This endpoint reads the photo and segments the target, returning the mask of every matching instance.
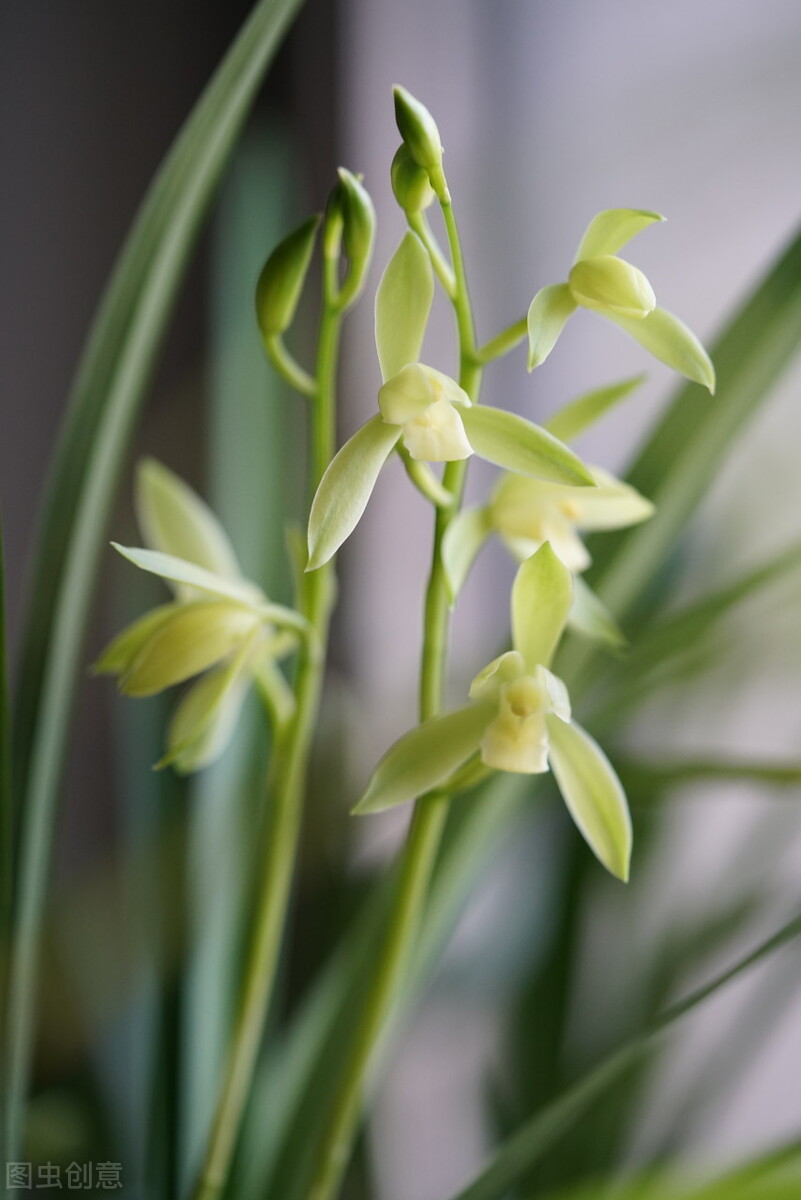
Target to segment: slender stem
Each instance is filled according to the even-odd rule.
[[[429,254],[434,270],[444,290],[451,300],[455,300],[456,290],[456,284],[453,271],[445,258],[441,249],[423,213],[408,214],[408,222],[411,228],[420,238]]]
[[[499,358],[516,348],[527,336],[527,319],[525,316],[497,335],[477,351],[477,356],[480,362],[484,364]]]
[[[223,1085],[204,1163],[194,1194],[195,1200],[217,1200],[226,1184],[259,1050],[265,1020],[273,992],[287,912],[301,825],[309,753],[321,692],[333,588],[332,567],[328,564],[307,576],[300,604],[313,632],[301,645],[296,681],[296,707],[276,743],[270,782],[272,804],[271,819],[267,822],[264,853],[259,864],[260,889],[239,1012],[233,1034]],[[311,439],[310,488],[312,496],[335,449],[335,382],[342,314],[335,302],[336,261],[326,258],[324,305],[320,328]]]
[[[450,796],[437,790],[417,800],[401,862],[392,912],[382,952],[323,1142],[309,1200],[332,1200],[337,1195],[348,1160],[360,1113],[364,1083],[378,1042],[387,1024],[420,923],[447,816]],[[442,710],[449,625],[449,605],[441,557],[441,541],[460,505],[466,471],[466,462],[453,462],[446,465],[442,484],[454,496],[451,505],[436,509],[432,562],[426,594],[420,692],[420,718],[424,721]],[[476,360],[474,326],[457,227],[450,204],[444,204],[443,213],[453,261],[455,288],[452,298],[456,316],[460,351],[460,385],[476,400],[480,386],[481,368]]]
[[[264,345],[268,358],[279,375],[292,387],[303,395],[312,398],[317,394],[317,381],[301,367],[287,348],[281,336],[276,334],[264,339]]]

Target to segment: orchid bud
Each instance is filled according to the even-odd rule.
[[[282,334],[290,325],[294,317],[308,270],[320,221],[320,215],[314,215],[301,225],[279,244],[269,257],[260,274],[256,290],[256,315],[264,338]]]
[[[634,319],[641,319],[649,315],[656,307],[656,298],[650,283],[641,271],[626,261],[614,255],[603,255],[579,260],[573,267],[568,278],[568,285],[575,301],[583,307]]]
[[[394,196],[401,208],[409,215],[414,215],[428,208],[435,199],[427,171],[413,157],[407,145],[403,143],[395,154],[391,167],[391,183]]]
[[[394,91],[396,122],[400,133],[413,159],[426,170],[436,195],[442,203],[450,203],[450,197],[442,167],[443,149],[437,125],[427,108],[404,88],[396,85]]]

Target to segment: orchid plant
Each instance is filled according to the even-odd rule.
[[[174,598],[137,620],[111,643],[95,670],[115,675],[127,695],[149,695],[198,675],[171,718],[163,765],[188,773],[209,765],[225,748],[248,685],[256,685],[272,728],[275,763],[269,778],[274,827],[260,886],[246,988],[195,1196],[209,1200],[225,1187],[255,1061],[258,1035],[272,993],[297,844],[308,759],[323,677],[336,551],[356,529],[386,461],[397,454],[414,486],[431,503],[434,529],[421,664],[420,723],[392,746],[378,764],[354,813],[367,815],[413,800],[415,807],[393,898],[393,914],[316,1158],[310,1198],[334,1200],[352,1145],[366,1072],[402,981],[407,950],[414,939],[449,803],[497,772],[539,776],[551,770],[578,829],[604,867],[623,881],[628,877],[632,838],[626,795],[602,747],[574,720],[566,685],[549,668],[568,624],[592,639],[619,647],[624,639],[612,616],[580,577],[591,561],[580,532],[620,528],[648,520],[651,501],[598,466],[588,466],[567,443],[633,389],[639,379],[605,387],[564,407],[545,427],[481,399],[484,368],[528,337],[530,371],[544,361],[576,307],[589,308],[621,326],[654,356],[713,391],[715,371],[701,344],[680,320],[658,307],[648,279],[617,253],[632,236],[663,218],[637,209],[609,209],[592,218],[566,282],[537,291],[526,318],[482,346],[477,342],[463,256],[436,122],[422,104],[403,89],[395,88],[395,110],[402,141],[391,169],[392,188],[409,226],[382,275],[375,299],[375,338],[382,381],[374,414],[335,452],[336,368],[342,319],[363,290],[374,242],[375,208],[360,178],[342,169],[324,215],[305,220],[268,258],[257,285],[256,312],[267,355],[278,373],[310,403],[312,458],[307,548],[301,548],[294,606],[272,604],[242,573],[229,539],[206,504],[167,468],[148,460],[138,470],[137,506],[145,549],[117,548],[135,565],[165,579]],[[475,675],[467,705],[449,713],[443,709],[448,621],[477,554],[489,535],[499,535],[520,564],[511,593],[511,647]],[[307,372],[285,344],[320,235],[323,247],[323,304],[317,364]],[[437,280],[454,308],[458,339],[458,376],[422,361],[422,348]],[[465,471],[474,453],[503,471],[484,505],[462,508]],[[426,213],[435,202],[441,207],[448,252],[439,245]]]

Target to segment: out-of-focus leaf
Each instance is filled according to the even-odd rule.
[[[716,782],[744,782],[761,783],[772,789],[794,788],[801,785],[801,762],[781,764],[748,760],[718,759],[713,757],[684,760],[656,760],[624,758],[618,761],[618,770],[624,784],[644,793],[660,794],[667,789],[701,781]]]
[[[67,419],[48,488],[34,556],[15,714],[15,773],[24,817],[16,914],[16,947],[12,968],[9,1044],[4,1059],[9,1099],[9,1159],[18,1158],[34,1015],[38,947],[57,791],[91,591],[111,501],[131,434],[189,257],[227,161],[273,55],[302,0],[260,0],[188,120],[152,186],[122,252],[93,325],[75,381]]]
[[[710,982],[669,1008],[639,1035],[627,1042],[606,1058],[555,1101],[537,1113],[494,1154],[488,1165],[478,1178],[458,1193],[454,1200],[496,1200],[507,1192],[575,1122],[579,1120],[586,1110],[651,1049],[657,1037],[738,976],[801,934],[801,915],[788,922],[775,934]]]
[[[645,381],[645,373],[583,394],[550,417],[544,427],[561,441],[568,442],[578,436],[602,417],[613,407],[628,396]]]
[[[640,676],[653,666],[663,664],[667,658],[685,652],[694,643],[698,643],[736,606],[763,588],[777,581],[801,565],[801,543],[796,543],[761,565],[709,595],[656,622],[649,623],[639,634],[625,663],[625,669],[630,670],[634,676]]]

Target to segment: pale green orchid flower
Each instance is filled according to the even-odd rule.
[[[170,764],[185,774],[209,765],[222,753],[230,739],[249,686],[256,682],[276,719],[285,719],[291,706],[291,693],[275,661],[292,649],[306,632],[306,621],[295,611],[269,602],[261,589],[243,578],[234,550],[215,515],[187,484],[161,464],[150,458],[138,467],[136,486],[137,519],[148,548],[114,547],[137,566],[164,579],[173,590],[174,600],[158,607],[132,623],[113,640],[93,667],[96,673],[116,675],[121,692],[130,696],[150,696],[196,676],[201,676],[185,693],[170,721],[166,753],[159,766]]]
[[[564,629],[572,603],[573,580],[570,572],[547,542],[520,566],[512,590],[511,608],[513,649],[493,661],[475,678],[470,690],[471,705],[425,722],[397,741],[377,766],[355,813],[378,812],[434,790],[456,786],[468,763],[476,759],[487,768],[522,774],[541,774],[551,770],[574,822],[601,863],[624,882],[628,877],[632,832],[626,797],[613,768],[597,743],[573,720],[566,685],[548,669]]]
[[[591,467],[590,471],[597,486],[593,488],[578,488],[508,473],[502,475],[487,504],[463,509],[452,521],[443,542],[443,560],[452,600],[456,599],[478,552],[490,534],[497,534],[518,561],[529,558],[546,540],[571,572],[584,572],[592,560],[578,532],[619,529],[642,522],[653,514],[655,506],[634,488],[599,467]]]
[[[508,470],[579,487],[595,487],[592,476],[576,454],[546,430],[513,413],[474,403],[454,379],[419,360],[434,289],[430,258],[415,233],[407,232],[385,271],[376,296],[376,343],[383,382],[378,394],[379,413],[371,418],[343,445],[326,470],[312,505],[309,524],[309,570],[327,563],[354,529],[365,509],[380,472],[396,447],[411,464],[460,461],[474,454]],[[415,482],[437,502],[443,502],[438,479],[415,472]]]
[[[655,357],[683,375],[715,392],[715,373],[710,358],[697,338],[677,317],[657,306],[653,288],[640,270],[618,256],[618,252],[632,237],[652,223],[665,220],[659,213],[632,209],[609,209],[597,214],[589,224],[579,245],[567,282],[543,287],[534,298],[528,311],[529,371],[541,364],[552,350],[568,318],[580,307],[597,312],[618,325]]]

